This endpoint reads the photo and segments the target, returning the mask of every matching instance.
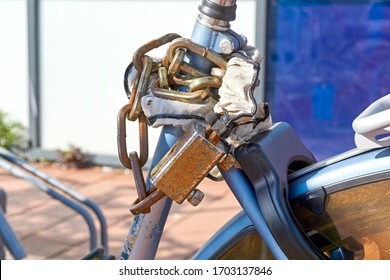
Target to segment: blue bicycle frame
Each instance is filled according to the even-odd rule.
[[[207,259],[216,258],[220,249],[246,228],[250,228],[259,234],[266,247],[275,259],[321,259],[325,258],[319,251],[315,250],[292,213],[290,201],[327,186],[331,186],[353,181],[357,178],[365,178],[367,174],[373,174],[373,181],[389,177],[390,158],[388,148],[378,149],[371,151],[354,150],[334,158],[317,163],[311,153],[307,150],[289,125],[285,123],[275,123],[271,129],[256,136],[252,142],[237,149],[234,155],[239,163],[251,162],[250,166],[244,170],[234,167],[228,170],[220,170],[221,174],[243,209],[240,213],[228,223],[212,238],[203,247],[194,257],[194,259]],[[138,214],[134,219],[120,259],[154,259],[172,202],[170,198],[164,198],[151,207],[151,212],[147,214]],[[220,53],[220,41],[226,39],[230,41],[236,50],[241,48],[246,43],[244,39],[229,29],[217,30],[199,22],[199,19],[195,25],[191,39],[195,42]],[[151,171],[161,159],[184,133],[179,127],[165,126],[162,130],[150,167]],[[200,57],[191,55],[188,59],[190,63],[202,70],[209,71],[212,65]],[[147,188],[151,187],[148,174],[146,181]],[[321,196],[314,198],[321,202]],[[231,1],[230,5],[234,5],[236,1]],[[316,203],[317,207],[321,207],[321,203]]]
[[[153,259],[155,255],[172,202],[169,198],[164,198],[155,204],[151,209],[151,213],[147,214],[140,214],[136,216],[130,231],[121,255],[121,259]],[[197,21],[195,25],[191,39],[195,42],[203,46],[211,49],[217,52],[221,51],[219,45],[222,39],[226,39],[230,41],[236,50],[246,44],[245,39],[228,28],[222,28],[224,31],[219,31],[206,26]],[[152,170],[161,159],[184,133],[180,128],[169,126],[165,126],[162,130],[149,170]],[[209,71],[212,66],[210,62],[198,56],[194,56],[189,59],[191,64],[202,70]],[[240,177],[239,172],[233,176],[237,180],[246,180]],[[146,180],[147,188],[150,188],[149,173]],[[235,1],[228,1],[227,6],[235,6]],[[211,22],[216,22],[221,26],[221,21],[211,19]],[[223,25],[229,26],[228,21],[224,21]]]

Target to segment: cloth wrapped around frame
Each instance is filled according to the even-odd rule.
[[[152,91],[150,86],[157,78],[155,74],[151,76],[147,93],[141,100],[141,105],[151,127],[159,127],[165,125],[181,126],[184,131],[192,129],[195,121],[202,125],[211,125],[233,148],[238,146],[245,142],[258,132],[267,129],[272,125],[272,121],[267,104],[263,103],[257,103],[254,96],[255,89],[260,83],[258,79],[260,68],[260,64],[263,58],[259,50],[254,47],[248,46],[243,49],[236,52],[229,56],[227,66],[226,72],[222,80],[222,86],[218,89],[219,101],[210,96],[200,103],[190,103],[166,99],[155,96]],[[127,82],[130,87],[134,86],[135,70],[131,67]]]

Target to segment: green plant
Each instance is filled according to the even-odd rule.
[[[10,119],[8,114],[0,109],[0,146],[1,146],[7,149],[10,149],[14,147],[20,147],[24,144],[25,140],[24,134],[25,132],[25,128],[20,122]]]

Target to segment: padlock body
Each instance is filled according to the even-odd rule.
[[[206,138],[202,128],[196,128],[184,134],[155,167],[151,172],[150,180],[153,185],[164,193],[174,201],[178,203],[182,203],[196,187],[207,175],[214,166],[222,159],[225,154],[223,148],[209,142]]]

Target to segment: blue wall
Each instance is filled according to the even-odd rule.
[[[390,93],[390,2],[384,0],[382,3],[370,4],[366,1],[313,1],[273,0],[268,5],[266,75],[266,100],[270,105],[274,121],[288,121],[301,137],[303,141],[319,160],[345,151],[355,147],[353,139],[354,133],[351,126],[353,119],[371,103],[380,97]]]

